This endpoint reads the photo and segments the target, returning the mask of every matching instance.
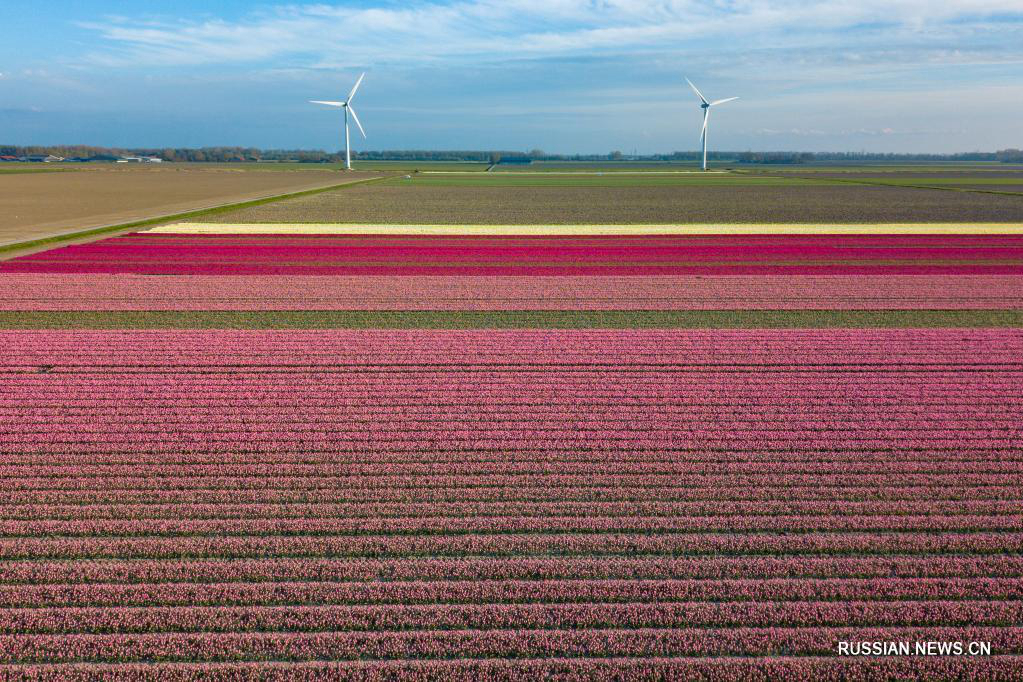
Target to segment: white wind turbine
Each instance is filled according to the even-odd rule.
[[[316,103],[344,109],[345,113],[345,147],[346,153],[345,164],[345,168],[351,170],[351,151],[350,146],[349,123],[348,119],[350,114],[358,127],[364,138],[366,138],[366,134],[360,122],[354,109],[351,105],[351,101],[356,93],[366,73],[362,73],[344,101],[309,101],[312,103]]]
[[[700,99],[703,112],[703,124],[701,133],[702,147],[702,170],[707,171],[707,134],[709,111],[711,107],[735,100],[739,99],[739,97],[733,97],[709,102],[702,94],[693,83],[686,78],[687,82]]]

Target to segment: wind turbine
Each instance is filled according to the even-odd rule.
[[[366,138],[366,134],[360,122],[354,109],[351,105],[351,101],[356,93],[366,73],[362,73],[351,90],[347,98],[343,101],[309,101],[312,103],[321,104],[344,109],[345,115],[345,147],[346,151],[345,166],[346,170],[351,170],[351,156],[349,126],[349,113],[355,122],[364,138]]]
[[[740,98],[734,97],[709,102],[702,94],[694,84],[686,78],[687,82],[700,99],[703,112],[703,124],[701,133],[702,147],[702,170],[707,171],[707,134],[709,111],[711,107],[735,100]]]

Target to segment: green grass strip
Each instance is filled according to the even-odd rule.
[[[357,180],[328,186],[223,205],[211,208],[201,209],[136,221],[94,228],[32,240],[0,245],[0,254],[70,241],[169,222],[186,220],[228,212],[301,197],[309,196],[386,179],[387,176]]]
[[[528,311],[29,311],[0,311],[0,329],[409,329],[505,329],[538,328],[583,329],[600,328],[846,328],[1023,327],[1023,310],[709,310],[693,311]]]

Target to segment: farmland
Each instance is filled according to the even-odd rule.
[[[1016,330],[555,331],[5,332],[4,414],[20,417],[0,430],[5,454],[0,549],[2,661],[44,675],[48,665],[89,661],[88,668],[56,668],[67,675],[108,670],[192,673],[255,670],[357,671],[372,679],[399,670],[474,675],[493,669],[516,675],[672,670],[730,677],[774,670],[829,676],[850,672],[940,674],[966,664],[947,659],[848,661],[830,659],[838,641],[854,638],[991,640],[1000,656],[971,663],[968,670],[1006,673],[1021,654],[1020,599],[1019,407],[1021,337]]]
[[[265,170],[254,163],[248,166],[181,164],[166,167],[67,165],[39,168],[33,165],[11,164],[0,171],[14,169],[0,178],[0,204],[4,209],[0,222],[0,246],[89,228],[141,220],[164,214],[173,214],[218,205],[255,199],[266,196],[340,184],[353,178],[322,170]]]
[[[205,217],[200,220],[227,223],[268,222],[442,224],[766,223],[808,223],[1019,222],[1023,219],[1023,198],[1013,177],[995,179],[986,172],[959,172],[977,185],[954,185],[963,179],[936,175],[950,181],[934,184],[934,177],[917,186],[919,172],[904,176],[894,173],[875,174],[850,182],[848,176],[821,172],[798,175],[769,171],[702,175],[690,173],[584,171],[576,173],[510,171],[499,173],[420,173],[363,186]],[[1001,194],[949,190],[993,189]]]
[[[969,188],[1014,187],[1014,170],[818,169],[790,179],[772,169],[693,177],[684,173],[588,170],[586,175],[425,166],[409,180],[384,163],[384,180],[16,255],[0,268],[0,676],[40,679],[722,679],[1013,679],[1023,662],[1023,199]],[[989,642],[991,656],[840,657],[839,642]],[[320,171],[210,169],[233,177],[318,176]]]

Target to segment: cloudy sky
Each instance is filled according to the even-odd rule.
[[[370,137],[356,149],[543,149],[550,152],[654,152],[696,149],[701,111],[683,79],[687,75],[711,98],[742,97],[713,111],[710,142],[717,149],[948,152],[1023,147],[1023,0],[858,0],[851,2],[804,0],[368,0],[275,3],[127,0],[5,0],[0,6],[0,143],[29,144],[83,143],[116,146],[242,145],[269,148],[338,149],[338,113],[306,103],[308,99],[341,99],[362,70],[368,75],[354,103]]]

